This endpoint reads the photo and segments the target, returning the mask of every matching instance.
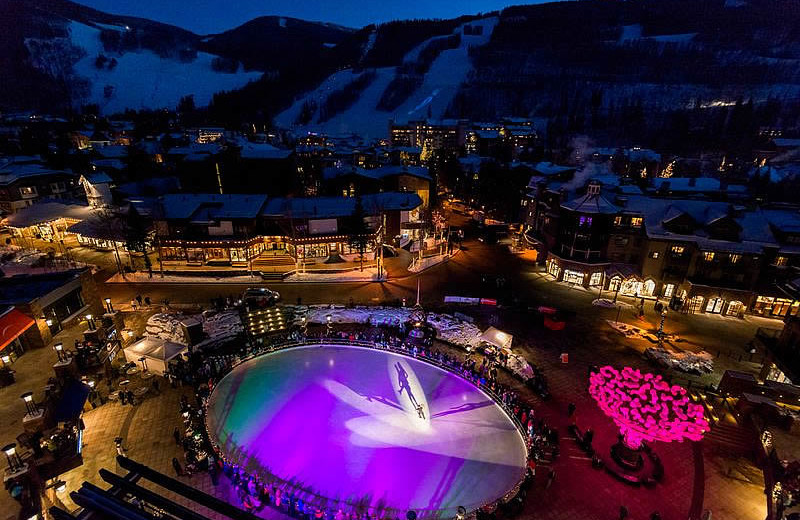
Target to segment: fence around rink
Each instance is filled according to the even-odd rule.
[[[298,347],[319,346],[349,346],[389,352],[419,360],[460,378],[478,389],[493,400],[512,422],[524,441],[526,456],[530,458],[530,446],[526,428],[519,420],[511,409],[487,385],[482,384],[455,367],[422,354],[415,356],[408,350],[384,343],[338,338],[306,338],[301,341],[291,340],[275,344],[256,347],[244,357],[233,355],[209,356],[210,359],[222,359],[225,367],[213,380],[209,395],[213,392],[218,382],[240,365],[263,355]],[[372,506],[344,501],[340,501],[309,492],[301,486],[269,473],[269,480],[282,483],[282,493],[288,488],[296,497],[302,498],[304,502],[320,507],[323,511],[331,509],[330,504],[336,509],[359,509],[368,513],[371,518],[399,518],[405,515],[405,511],[397,511],[388,507],[377,511]],[[498,505],[509,501],[518,494],[526,475],[526,467],[514,486],[502,496],[469,512],[470,518],[478,510],[490,505],[492,510]],[[438,519],[444,514],[453,517],[456,513],[455,509],[422,509],[414,508],[419,519]],[[237,461],[227,457],[213,441],[206,422],[206,433],[219,459],[239,465]],[[264,481],[263,474],[260,479]]]

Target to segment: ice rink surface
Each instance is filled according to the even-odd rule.
[[[452,516],[459,505],[470,510],[501,497],[523,476],[526,457],[523,439],[511,421],[491,399],[468,382],[427,363],[392,353],[355,347],[315,346],[278,351],[241,364],[219,382],[208,406],[208,429],[225,453],[251,471],[267,472],[304,490],[305,499],[325,498],[329,507],[337,500],[405,511],[411,509],[427,517],[425,510],[438,510]]]

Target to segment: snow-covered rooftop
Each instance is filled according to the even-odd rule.
[[[0,159],[0,185],[5,185],[13,183],[23,178],[45,175],[60,174],[74,175],[70,171],[60,170],[49,168],[44,164],[39,156],[17,156]]]
[[[256,218],[265,204],[267,196],[262,194],[168,194],[162,196],[163,214],[165,219],[188,219],[206,222],[222,219],[247,218]]]
[[[659,190],[677,192],[691,192],[700,193],[726,191],[730,193],[746,193],[747,187],[743,185],[725,185],[719,179],[704,177],[695,178],[685,177],[673,177],[669,178],[657,178],[653,179],[654,189]]]
[[[89,206],[74,204],[66,204],[62,202],[52,201],[40,201],[32,205],[22,209],[8,217],[8,225],[17,228],[22,228],[54,221],[60,218],[66,218],[78,220],[82,220],[88,217],[93,209]]]
[[[352,215],[355,209],[356,198],[346,197],[313,197],[311,198],[277,198],[268,200],[262,212],[263,216],[302,218],[334,218]],[[411,210],[422,204],[421,198],[414,193],[398,192],[386,192],[375,194],[365,195],[361,197],[363,208],[367,214],[373,214],[380,211]]]

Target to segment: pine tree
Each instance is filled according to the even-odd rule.
[[[130,251],[143,252],[143,257],[144,265],[148,272],[149,277],[152,278],[152,265],[147,252],[147,244],[149,233],[148,227],[146,221],[138,212],[133,204],[130,204],[126,221],[126,246]]]

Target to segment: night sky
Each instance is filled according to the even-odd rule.
[[[281,15],[316,21],[324,21],[354,27],[397,19],[420,18],[447,18],[501,9],[506,6],[524,3],[540,3],[545,0],[414,0],[237,0],[224,2],[220,0],[139,0],[124,2],[120,0],[78,0],[78,2],[110,13],[138,16],[172,24],[188,29],[200,34],[219,32],[235,27],[258,16],[269,15]]]

